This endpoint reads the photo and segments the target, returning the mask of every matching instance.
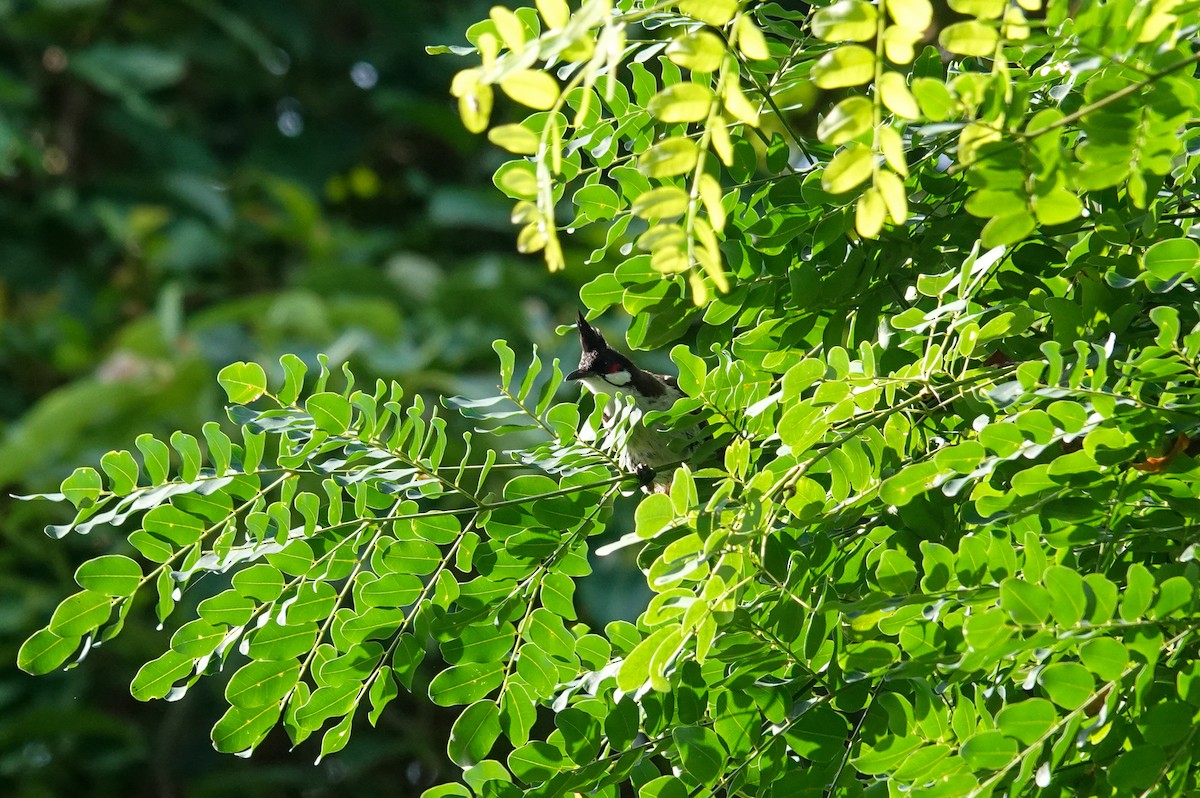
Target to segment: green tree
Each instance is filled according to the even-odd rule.
[[[212,731],[218,750],[248,753],[279,723],[296,742],[320,732],[322,757],[346,746],[356,715],[374,722],[436,649],[442,661],[427,688],[433,703],[461,708],[447,747],[464,778],[427,796],[606,795],[800,795],[1187,794],[1197,789],[1197,466],[1191,452],[1200,436],[1200,244],[1188,235],[1197,193],[1195,3],[956,0],[938,14],[927,0],[845,0],[808,10],[717,0],[666,3],[542,0],[536,10],[496,8],[467,34],[480,63],[457,74],[453,87],[465,123],[517,157],[496,170],[495,185],[513,200],[519,247],[564,268],[563,234],[597,225],[596,262],[621,252],[620,263],[581,290],[592,313],[619,305],[632,315],[631,345],[671,349],[687,399],[645,423],[683,426],[705,418],[709,455],[678,467],[669,492],[639,499],[632,531],[594,553],[589,545],[634,477],[615,470],[597,407],[559,400],[562,371],[537,357],[519,374],[513,349],[499,341],[501,393],[445,401],[479,428],[455,456],[442,414],[383,381],[356,389],[352,373],[307,375],[300,359],[284,356],[281,385],[254,362],[222,370],[232,429],[137,440],[140,457],[117,451],[66,479],[58,496],[78,513],[52,535],[128,522],[132,550],[82,564],[76,592],[21,649],[21,667],[43,673],[117,633],[134,594],[152,591],[166,620],[182,586],[210,573],[220,585],[132,681],[138,698],[172,696],[225,665],[229,707]],[[653,595],[638,620],[593,629],[579,620],[572,598],[594,555],[632,549]],[[495,87],[533,115],[493,124]]]

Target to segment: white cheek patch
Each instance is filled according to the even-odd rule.
[[[631,374],[627,371],[621,370],[610,374],[605,375],[603,379],[611,385],[621,387],[628,385],[631,380]]]
[[[595,376],[591,376],[580,379],[586,389],[595,394],[615,395],[616,391],[616,386],[610,384],[600,377]]]

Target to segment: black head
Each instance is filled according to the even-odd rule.
[[[578,326],[581,348],[581,355],[578,368],[566,376],[566,380],[587,380],[597,378],[616,387],[627,385],[636,369],[628,359],[608,346],[602,334],[588,323],[580,311],[578,317]]]

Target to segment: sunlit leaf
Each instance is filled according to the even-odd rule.
[[[225,390],[229,400],[237,404],[246,404],[262,396],[266,389],[266,375],[261,365],[254,362],[237,362],[224,367],[218,374],[218,381]]]
[[[832,89],[862,85],[873,79],[875,71],[876,61],[874,53],[865,47],[858,45],[844,45],[828,52],[817,61],[812,70],[814,81],[821,89]]]
[[[711,89],[698,83],[684,82],[667,86],[650,99],[647,108],[650,113],[663,122],[669,123],[686,122],[697,122],[706,119],[711,109],[713,101],[713,94]]]

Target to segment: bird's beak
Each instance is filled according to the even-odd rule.
[[[589,375],[585,370],[577,369],[567,374],[564,380],[571,381],[579,380]]]

